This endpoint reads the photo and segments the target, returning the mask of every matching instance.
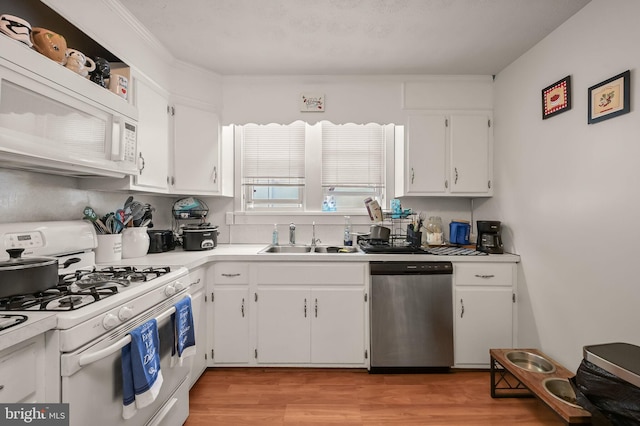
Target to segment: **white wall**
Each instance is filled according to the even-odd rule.
[[[640,60],[638,53],[640,4],[637,0],[595,0],[537,45],[497,75],[495,82],[494,138],[495,142],[495,183],[493,199],[476,203],[476,219],[494,218],[503,220],[508,228],[505,237],[507,248],[523,256],[519,275],[520,347],[537,347],[574,371],[582,358],[582,345],[621,341],[640,345],[640,323],[638,269],[638,247],[640,228],[636,222],[640,205],[639,189],[640,179],[640,120],[636,107],[640,94],[640,86],[636,82]],[[587,125],[587,88],[629,69],[631,73],[631,113],[595,124]],[[546,120],[541,120],[541,90],[567,75],[572,77],[572,109]]]

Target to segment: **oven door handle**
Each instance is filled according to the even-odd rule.
[[[105,348],[92,353],[81,355],[78,361],[80,368],[102,359],[121,349],[131,342],[131,338],[130,334],[128,334],[109,346]],[[174,305],[155,318],[159,327],[161,322],[169,318],[175,311],[175,306]]]

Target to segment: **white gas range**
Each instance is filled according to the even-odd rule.
[[[27,316],[26,325],[30,313],[50,312],[56,314],[57,322],[55,329],[46,333],[47,375],[55,378],[46,380],[46,402],[58,402],[69,403],[71,425],[83,425],[89,422],[96,425],[182,424],[188,414],[188,366],[171,366],[171,351],[173,340],[173,329],[170,319],[175,303],[188,296],[187,291],[191,283],[187,269],[183,267],[121,265],[113,266],[96,266],[93,250],[98,243],[93,226],[85,221],[49,222],[0,224],[0,238],[7,249],[19,244],[26,247],[24,256],[56,256],[61,269],[58,286],[36,294],[18,295],[0,299],[0,314]],[[128,332],[152,318],[157,318],[160,338],[161,368],[165,379],[160,392],[154,403],[142,409],[132,418],[125,421],[122,417],[122,387],[120,353],[122,348],[129,342]]]

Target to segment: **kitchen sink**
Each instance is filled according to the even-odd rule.
[[[284,253],[288,254],[299,253],[308,253],[312,251],[312,247],[309,245],[270,245],[264,249],[259,252],[259,254],[266,253]]]
[[[541,356],[527,351],[513,351],[506,353],[507,360],[517,367],[531,372],[540,373],[550,373],[555,372],[556,369],[553,363]]]
[[[357,253],[358,251],[357,247],[349,246],[316,246],[314,247],[310,245],[270,245],[257,253],[259,254],[270,253],[270,254],[277,253],[284,254],[307,253],[328,253],[332,254],[347,253]]]
[[[357,253],[358,251],[357,247],[349,246],[316,246],[314,251],[317,253]]]
[[[577,402],[576,396],[574,390],[568,380],[564,378],[546,378],[542,383],[545,391],[555,398],[575,408],[582,408]]]

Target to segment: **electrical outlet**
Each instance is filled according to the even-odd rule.
[[[225,218],[226,222],[226,225],[233,225],[234,223],[234,216],[233,212],[226,212]]]

